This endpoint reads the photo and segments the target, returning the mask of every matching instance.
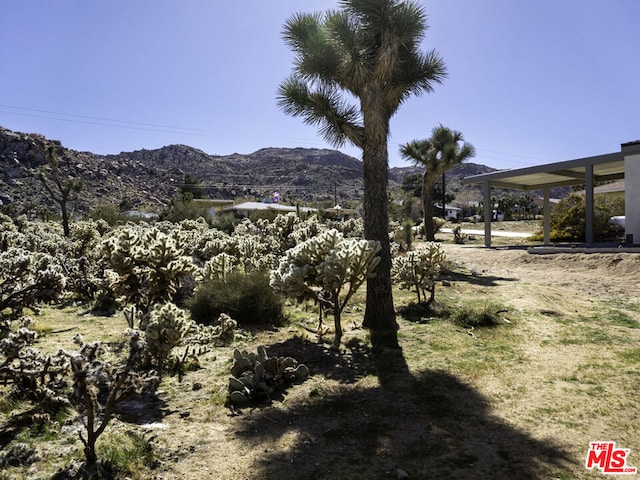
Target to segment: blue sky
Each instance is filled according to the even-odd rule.
[[[280,37],[284,21],[295,12],[323,11],[338,6],[337,0],[237,0],[232,2],[202,0],[3,0],[0,36],[0,126],[21,132],[38,133],[60,141],[69,148],[103,154],[154,148],[177,143],[190,145],[211,154],[249,153],[264,147],[301,147],[330,148],[314,129],[278,110],[275,99],[278,85],[290,74],[293,56]],[[621,143],[640,139],[640,66],[638,62],[640,2],[630,0],[421,0],[430,22],[423,48],[438,50],[447,65],[448,79],[428,95],[411,98],[392,119],[389,152],[391,166],[405,166],[398,153],[400,144],[427,137],[438,123],[462,132],[479,154],[472,161],[498,168],[515,168],[618,151]],[[342,151],[360,159],[359,149],[342,147]]]

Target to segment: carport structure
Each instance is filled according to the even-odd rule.
[[[594,188],[597,183],[625,178],[626,228],[627,238],[633,238],[633,233],[640,239],[640,207],[640,188],[640,141],[621,144],[621,151],[612,153],[519,169],[505,170],[467,177],[463,180],[463,184],[482,184],[484,192],[484,218],[485,246],[491,246],[491,221],[492,215],[491,188],[495,187],[528,191],[543,190],[543,213],[544,245],[550,244],[550,210],[549,193],[551,188],[578,185],[585,185],[586,206],[585,219],[586,235],[585,242],[592,245],[594,238]]]

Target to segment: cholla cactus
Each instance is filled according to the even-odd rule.
[[[162,306],[156,305],[150,314],[150,320],[146,329],[146,338],[149,354],[154,358],[159,373],[162,374],[166,361],[174,347],[181,345],[192,324],[187,318],[184,311],[170,302]]]
[[[259,346],[256,353],[234,349],[234,363],[231,369],[231,375],[229,379],[229,402],[233,404],[242,404],[267,398],[273,393],[289,384],[302,382],[309,376],[309,369],[303,364],[299,364],[293,357],[277,357],[269,358],[264,346]]]
[[[197,239],[195,239],[194,251],[194,255],[199,258],[205,260],[221,253],[231,253],[234,246],[231,242],[231,236],[222,231],[214,229],[210,229],[204,232],[201,232]]]
[[[102,257],[117,276],[111,287],[123,303],[136,305],[144,314],[148,314],[152,306],[157,303],[164,303],[173,299],[174,295],[186,276],[196,270],[190,257],[185,256],[176,239],[154,228],[144,229],[137,227],[127,226],[115,231],[113,235],[102,242]]]
[[[145,346],[141,331],[132,331],[129,346],[129,356],[124,364],[116,365],[99,360],[105,350],[100,342],[85,344],[81,338],[77,340],[81,348],[76,352],[61,352],[61,355],[68,356],[73,374],[73,393],[70,398],[77,410],[85,416],[85,435],[79,434],[84,447],[87,474],[88,478],[96,478],[97,458],[95,447],[99,437],[106,429],[113,415],[115,407],[120,401],[129,396],[155,390],[159,379],[149,372],[140,372],[137,368],[142,360]]]
[[[301,243],[314,237],[320,234],[320,232],[326,229],[325,225],[319,221],[318,217],[314,215],[304,221],[297,224],[295,229],[290,235],[295,242],[294,245]]]
[[[399,284],[400,288],[410,290],[415,289],[419,303],[429,304],[435,300],[435,283],[440,271],[441,265],[446,258],[446,254],[440,245],[435,242],[427,242],[424,246],[409,252],[404,256],[398,256],[393,259],[392,272],[392,277],[395,282]],[[427,292],[429,292],[429,298],[427,301]]]
[[[33,253],[20,247],[13,247],[0,254],[0,311],[8,308],[12,310],[12,315],[21,315],[23,309],[28,307],[36,310],[38,303],[52,301],[58,299],[65,287],[66,279],[60,266],[51,255],[44,253]]]
[[[268,239],[255,235],[246,235],[235,238],[237,251],[239,260],[242,265],[245,275],[257,271],[265,271],[275,266],[276,262],[276,258],[274,255],[274,242],[269,243]]]
[[[229,315],[222,313],[212,325],[203,325],[195,322],[191,322],[191,326],[188,335],[184,342],[190,346],[204,346],[210,344],[227,345],[233,342],[236,336],[237,322],[230,317]]]
[[[201,271],[200,276],[202,281],[210,281],[216,279],[226,280],[227,275],[235,270],[238,261],[236,257],[225,253],[219,253],[206,262]]]
[[[364,238],[364,223],[362,218],[351,218],[346,220],[330,220],[325,223],[331,228],[334,228],[341,232],[345,237],[354,238]]]
[[[237,327],[237,322],[228,315],[224,313],[222,313],[214,324],[210,326],[212,335],[219,342],[223,344],[229,344],[234,340]]]
[[[63,390],[66,386],[65,377],[69,370],[69,364],[65,357],[45,355],[32,347],[37,339],[37,333],[22,326],[13,331],[7,322],[6,328],[7,334],[0,342],[0,383],[12,385],[9,394],[13,399],[22,400],[27,400],[51,407],[58,406],[67,406],[68,402],[64,396]],[[19,323],[27,324],[28,317],[23,317]]]
[[[97,243],[101,236],[96,223],[92,220],[87,221],[77,221],[70,225],[70,233],[75,257],[81,257],[87,254],[88,251],[97,245]]]
[[[301,300],[312,299],[319,303],[322,308],[332,312],[334,318],[335,330],[334,345],[339,345],[342,336],[341,313],[350,299],[366,279],[375,275],[374,271],[380,260],[377,255],[380,250],[379,242],[344,238],[337,230],[328,230],[315,237],[302,243],[286,252],[277,269],[271,272],[270,284],[276,291],[289,297]]]

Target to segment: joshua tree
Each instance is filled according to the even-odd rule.
[[[62,217],[62,224],[65,237],[70,237],[70,232],[69,221],[70,217],[69,206],[77,197],[78,193],[82,190],[83,184],[81,179],[70,177],[62,180],[58,160],[56,156],[54,147],[51,146],[47,148],[47,161],[49,169],[49,175],[45,177],[45,169],[40,169],[37,174],[37,177],[43,185],[51,199],[59,205]]]
[[[462,133],[440,125],[433,129],[431,138],[423,140],[416,140],[401,146],[401,153],[402,157],[424,167],[422,195],[425,239],[429,241],[435,241],[435,230],[433,221],[434,211],[433,213],[432,187],[435,179],[440,175],[444,174],[447,170],[471,157],[475,156],[475,149],[471,144],[464,142]]]
[[[284,39],[296,55],[292,76],[281,84],[278,97],[279,106],[288,114],[302,117],[306,123],[317,126],[325,139],[337,147],[349,142],[362,149],[364,192],[364,237],[381,243],[381,260],[375,277],[367,279],[367,299],[363,325],[369,329],[373,346],[397,346],[397,329],[391,289],[391,259],[388,229],[387,195],[388,177],[388,143],[390,119],[411,95],[431,92],[435,83],[439,83],[447,76],[443,60],[435,51],[421,52],[419,48],[427,28],[425,12],[417,2],[390,0],[340,0],[340,9],[316,14],[295,14],[284,25]],[[352,98],[356,100],[356,104],[349,103]]]

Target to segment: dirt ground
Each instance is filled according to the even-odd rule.
[[[452,266],[436,293],[443,303],[464,304],[470,301],[498,305],[505,324],[492,329],[465,329],[427,315],[421,319],[398,317],[401,349],[372,353],[361,324],[364,298],[360,295],[344,315],[344,347],[337,353],[328,343],[297,327],[257,333],[238,346],[254,352],[257,345],[267,345],[269,356],[292,356],[310,368],[310,378],[267,404],[234,410],[225,406],[232,347],[217,349],[202,358],[202,369],[188,373],[181,383],[176,376],[164,379],[154,403],[129,403],[121,411],[126,414],[108,428],[110,432],[136,431],[150,442],[157,462],[144,473],[143,479],[223,480],[462,479],[576,479],[605,478],[585,469],[584,462],[589,442],[611,440],[631,451],[628,465],[640,465],[640,407],[637,397],[640,385],[640,255],[628,253],[532,255],[522,248],[443,244]],[[411,293],[397,292],[394,297],[398,311],[414,300]],[[79,448],[77,440],[51,446],[61,454]],[[43,478],[37,463],[23,475],[0,478]],[[112,328],[117,319],[86,321],[90,324]]]
[[[347,328],[348,348],[337,354],[313,338],[284,340],[281,333],[268,334],[256,340],[272,346],[269,354],[292,355],[309,366],[314,376],[269,405],[235,412],[211,406],[212,390],[202,389],[183,397],[169,386],[164,397],[172,412],[148,427],[159,451],[164,449],[163,468],[157,479],[376,479],[413,478],[499,479],[600,478],[583,467],[589,441],[612,440],[636,453],[629,463],[640,465],[640,436],[636,395],[640,377],[637,362],[622,363],[634,384],[619,384],[605,372],[616,369],[621,358],[637,358],[638,330],[612,325],[605,341],[589,340],[600,331],[597,326],[580,324],[581,320],[609,304],[627,306],[627,321],[640,321],[635,303],[640,296],[640,256],[635,254],[575,254],[533,255],[516,248],[491,248],[446,244],[449,259],[458,264],[465,277],[454,277],[448,288],[506,304],[509,318],[518,323],[513,347],[499,345],[491,352],[491,335],[457,335],[455,342],[468,342],[468,350],[481,363],[498,362],[492,367],[467,368],[469,360],[447,359],[446,341],[434,330],[400,319],[402,351],[370,356],[362,330]],[[188,375],[186,386],[203,382],[204,371]],[[229,368],[222,357],[215,367]]]

